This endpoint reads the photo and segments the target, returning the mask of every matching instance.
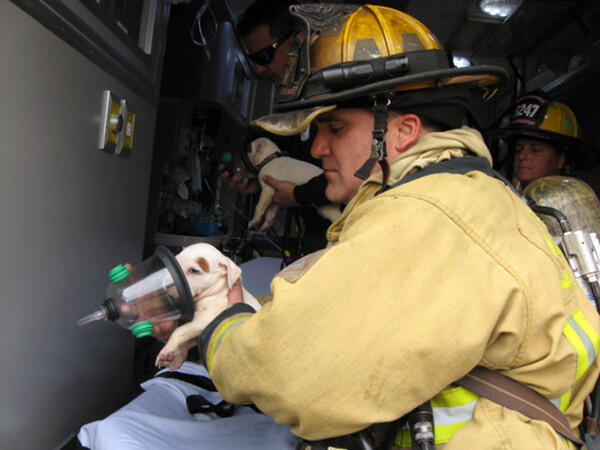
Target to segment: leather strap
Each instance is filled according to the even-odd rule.
[[[550,424],[557,433],[578,445],[583,445],[582,441],[576,437],[563,413],[550,401],[532,389],[516,381],[497,372],[478,366],[464,377],[454,383],[473,392],[478,395],[489,399],[501,405],[518,412],[532,419],[545,421]]]

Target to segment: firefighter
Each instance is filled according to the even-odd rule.
[[[411,16],[387,7],[364,5],[349,14],[339,14],[334,5],[308,4],[291,8],[304,21],[309,38],[289,63],[286,83],[282,83],[276,115],[257,121],[272,131],[290,134],[301,131],[314,121],[319,129],[311,153],[321,160],[328,178],[327,198],[348,203],[341,218],[328,229],[329,247],[305,257],[283,270],[272,282],[273,300],[258,313],[236,301],[204,330],[198,347],[218,391],[231,403],[251,403],[307,441],[343,436],[398,419],[423,404],[432,404],[436,447],[450,449],[554,449],[575,448],[546,422],[525,415],[452,384],[479,366],[499,372],[553,400],[575,430],[582,420],[583,404],[599,374],[600,318],[576,282],[567,261],[550,239],[546,229],[510,187],[493,176],[491,157],[480,133],[466,125],[470,88],[481,94],[506,78],[505,70],[490,66],[453,68],[433,33]],[[396,447],[411,447],[410,437],[402,430],[395,438]]]
[[[571,108],[565,104],[557,101],[551,101],[543,91],[538,90],[523,95],[516,101],[507,126],[502,129],[491,132],[491,136],[501,137],[507,144],[510,157],[513,161],[512,170],[513,183],[518,190],[522,190],[535,180],[543,177],[567,174],[571,165],[573,169],[589,169],[600,163],[600,153],[580,138],[580,131],[577,119]]]

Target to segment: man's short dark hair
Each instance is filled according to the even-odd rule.
[[[270,34],[272,38],[279,38],[294,31],[298,27],[296,21],[289,13],[289,6],[293,4],[297,4],[301,1],[281,0],[257,0],[248,7],[241,17],[236,26],[237,30],[241,37],[246,37],[255,29],[261,25],[265,25],[269,26]]]

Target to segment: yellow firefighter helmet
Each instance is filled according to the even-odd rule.
[[[311,67],[316,71],[340,64],[391,56],[410,52],[428,50],[440,50],[441,47],[437,39],[421,22],[402,12],[386,7],[366,5],[351,14],[341,18],[332,26],[326,29],[315,41],[311,48]]]
[[[546,113],[544,118],[538,127],[539,129],[563,135],[568,137],[577,139],[580,138],[579,126],[574,113],[566,104],[558,102],[550,102],[547,107]]]
[[[406,96],[403,92],[418,90],[436,91],[437,96],[452,86],[478,86],[486,88],[504,81],[507,77],[506,71],[500,67],[490,66],[453,67],[449,56],[429,29],[410,15],[388,7],[369,5],[304,4],[291,6],[290,11],[303,25],[302,37],[291,51],[275,108],[280,114],[260,118],[252,123],[277,134],[295,134],[304,130],[316,116],[339,105],[366,99],[383,93],[392,99],[392,106],[400,107],[431,102],[432,97]]]

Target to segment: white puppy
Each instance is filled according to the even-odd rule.
[[[258,227],[264,215],[264,221],[260,231],[266,231],[271,226],[279,208],[278,204],[272,203],[275,190],[263,181],[264,175],[269,175],[279,180],[292,182],[298,185],[306,183],[311,179],[321,174],[323,170],[312,164],[289,157],[275,155],[281,155],[281,151],[274,142],[267,138],[258,138],[251,142],[248,158],[251,164],[259,170],[258,179],[261,186],[261,193],[253,217],[249,223],[248,228]],[[317,208],[319,214],[333,222],[341,215],[339,204],[328,204]]]
[[[212,245],[204,243],[199,243],[187,247],[175,257],[186,276],[195,305],[195,312],[192,320],[176,328],[165,345],[156,358],[156,367],[167,367],[173,370],[179,369],[187,357],[189,350],[197,344],[202,331],[216,317],[228,307],[228,292],[241,275],[241,269],[229,258],[224,255]],[[261,307],[260,303],[247,291],[242,287],[244,301],[258,311]]]

